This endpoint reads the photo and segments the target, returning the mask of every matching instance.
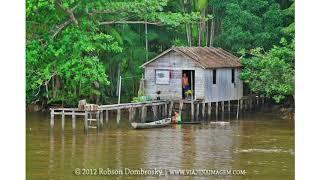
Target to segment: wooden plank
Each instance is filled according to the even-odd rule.
[[[61,126],[62,124],[62,129],[64,132],[65,122],[65,117],[64,112],[63,110],[62,117],[62,121]]]
[[[73,112],[75,113],[69,112],[64,112],[65,117],[66,116],[68,115],[72,116],[74,114],[75,115],[84,116],[85,114],[86,113],[81,113]],[[62,115],[62,112],[55,112],[52,114],[57,115]]]
[[[51,114],[50,127],[53,128],[54,126],[54,111],[55,110],[51,109]]]
[[[72,129],[75,130],[76,126],[76,116],[74,113],[72,116]]]

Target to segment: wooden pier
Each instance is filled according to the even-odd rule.
[[[251,111],[253,108],[264,104],[265,98],[257,96],[245,96],[239,100],[227,101],[205,102],[202,100],[163,100],[135,103],[128,103],[105,105],[100,105],[96,111],[79,110],[78,108],[50,108],[51,114],[50,127],[53,128],[55,123],[55,115],[61,115],[61,128],[63,132],[65,128],[65,116],[72,116],[72,129],[76,130],[76,123],[77,119],[84,120],[84,129],[86,133],[91,128],[99,130],[104,126],[104,123],[109,123],[109,115],[111,111],[117,111],[116,117],[118,127],[121,120],[121,111],[124,110],[128,111],[129,115],[129,122],[146,122],[147,118],[148,110],[149,109],[153,115],[151,119],[154,121],[163,118],[171,117],[175,111],[180,113],[182,115],[186,109],[188,114],[190,111],[190,121],[203,121],[212,119],[211,114],[214,113],[215,120],[218,121],[219,111],[223,120],[226,108],[230,116],[231,111],[236,110],[237,116],[244,111]],[[231,108],[235,106],[237,108]]]

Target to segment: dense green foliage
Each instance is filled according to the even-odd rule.
[[[137,95],[140,79],[143,72],[139,66],[143,63],[171,46],[219,46],[238,55],[243,55],[244,71],[242,77],[249,85],[252,91],[262,93],[281,101],[282,97],[293,94],[294,56],[294,16],[294,6],[291,0],[231,0],[227,1],[221,0],[136,0],[132,1],[118,0],[27,0],[26,15],[27,30],[26,91],[27,103],[56,104],[75,105],[80,98],[86,98],[88,102],[99,103],[109,103],[116,95],[119,76],[126,77],[122,83],[122,94],[130,98]],[[282,75],[277,79],[276,73]],[[273,81],[267,81],[270,77]]]

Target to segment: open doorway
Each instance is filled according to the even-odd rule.
[[[192,98],[193,99],[195,95],[194,90],[194,86],[195,82],[194,84],[195,71],[193,70],[183,70],[182,73],[182,98],[184,99],[188,98],[188,99]],[[187,94],[185,93],[189,90],[193,91],[191,95],[187,93]]]

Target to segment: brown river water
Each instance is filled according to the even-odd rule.
[[[61,132],[60,118],[56,118],[54,130],[50,131],[49,125],[50,117],[49,113],[27,113],[26,130],[26,167],[27,179],[73,179],[156,179],[160,177],[160,179],[253,179],[280,180],[294,179],[294,126],[292,121],[282,120],[271,114],[258,113],[241,116],[239,122],[231,117],[231,124],[215,125],[207,123],[196,125],[174,125],[164,128],[141,130],[131,130],[126,116],[122,116],[121,122],[118,129],[115,119],[111,117],[107,126],[105,125],[99,133],[92,128],[88,134],[84,133],[82,120],[77,119],[77,128],[74,133],[71,128],[71,119],[66,118],[66,127],[64,133]],[[155,169],[164,174],[146,175],[136,175],[140,172],[151,173]],[[175,170],[179,171],[186,170],[192,174],[177,175]],[[123,174],[115,176],[118,172]]]

